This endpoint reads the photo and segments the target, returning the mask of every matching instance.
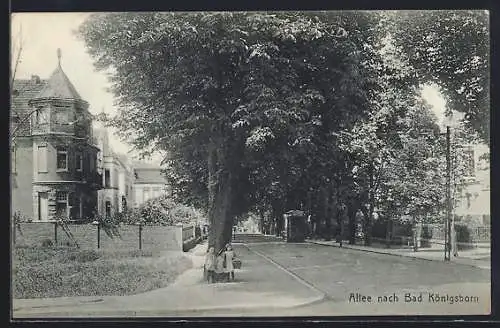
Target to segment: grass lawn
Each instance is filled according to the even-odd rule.
[[[13,252],[12,292],[13,298],[35,298],[56,297],[121,295],[134,294],[168,286],[174,281],[177,276],[192,266],[191,260],[180,253],[173,253],[155,254],[146,251],[96,250],[84,250],[68,247],[16,247]]]

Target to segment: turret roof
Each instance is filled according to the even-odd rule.
[[[35,98],[36,99],[41,99],[50,98],[77,100],[82,100],[82,99],[69,79],[62,69],[60,61],[60,51],[58,51],[59,62],[58,66],[54,71],[48,80],[45,86]]]

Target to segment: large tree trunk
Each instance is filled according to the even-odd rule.
[[[208,156],[209,186],[209,211],[208,211],[210,226],[210,230],[208,242],[210,247],[214,247],[217,254],[225,245],[231,241],[233,221],[234,221],[232,207],[232,180],[231,173],[227,165],[227,157],[225,151],[212,142],[209,147]]]
[[[280,237],[282,236],[282,234],[284,227],[284,216],[283,218],[284,212],[284,203],[278,200],[272,203],[272,213],[274,221],[276,224],[275,236]]]

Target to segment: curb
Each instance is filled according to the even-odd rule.
[[[368,249],[364,249],[356,248],[348,246],[343,246],[341,247],[337,245],[320,243],[315,241],[306,241],[307,243],[319,245],[329,247],[343,248],[362,252],[366,252],[387,255],[401,257],[409,258],[434,262],[449,263],[453,263],[459,265],[469,266],[481,269],[491,270],[491,268],[486,268],[482,266],[475,264],[463,263],[452,261],[447,262],[447,261],[435,259],[431,259],[422,257],[411,256],[403,254],[390,253],[386,252]]]
[[[300,283],[320,294],[320,296],[311,297],[305,300],[298,301],[293,304],[283,305],[274,303],[266,305],[261,303],[257,304],[250,304],[246,306],[240,306],[231,307],[230,305],[208,306],[194,308],[172,309],[165,308],[151,309],[105,309],[100,310],[90,309],[89,313],[95,313],[95,316],[120,316],[135,315],[139,312],[141,316],[147,316],[147,313],[166,313],[166,315],[178,313],[184,314],[204,312],[227,311],[235,312],[253,310],[288,309],[292,309],[315,304],[320,303],[327,299],[328,295],[293,273],[282,267],[282,266],[261,253],[251,249],[246,244],[242,243],[238,245],[244,246],[250,251],[264,258],[290,275]],[[29,306],[20,306],[13,309],[13,317],[24,318],[23,315],[27,317],[35,317],[38,315],[45,317],[57,317],[57,314],[64,313],[68,313],[65,317],[73,317],[64,309],[70,308],[75,316],[85,316],[88,310],[85,309],[85,305],[93,304],[97,304],[104,301],[103,297],[89,300],[85,300],[64,304]],[[16,316],[14,313],[20,311],[25,313]],[[53,309],[50,311],[42,311],[46,308]],[[197,269],[194,267],[190,270]]]
[[[92,309],[89,312],[95,312],[96,316],[103,315],[124,316],[131,313],[137,314],[138,312],[148,314],[146,313],[157,312],[171,313],[173,314],[177,312],[180,313],[185,314],[201,312],[230,311],[260,310],[285,309],[292,309],[314,304],[322,302],[325,298],[322,296],[311,298],[305,301],[295,302],[295,304],[281,306],[276,304],[269,305],[257,304],[250,304],[246,306],[241,306],[231,307],[227,305],[215,306],[209,306],[194,308],[172,309],[165,308],[131,309],[115,309],[117,310],[105,309],[100,310]],[[49,316],[53,313],[65,313],[64,309],[60,310],[55,308],[53,311],[43,312],[45,311],[31,311],[28,313],[24,313],[30,316],[40,315]],[[75,315],[85,315],[87,311],[83,308],[79,308],[78,310],[72,311]],[[14,309],[14,311],[18,311],[21,309]],[[41,307],[37,307],[36,309],[43,308]],[[25,311],[28,308],[24,308]]]
[[[149,309],[118,309],[114,310],[110,309],[104,309],[100,310],[92,309],[88,312],[95,313],[95,317],[102,316],[126,316],[132,314],[137,315],[138,312],[147,315],[147,313],[161,313],[172,314],[179,313],[184,314],[204,312],[229,311],[234,312],[252,310],[292,309],[319,303],[325,300],[325,295],[312,298],[304,301],[296,302],[294,304],[281,306],[276,304],[269,305],[257,304],[252,304],[245,306],[241,306],[232,307],[227,305],[215,306],[209,306],[194,308],[172,309],[161,308],[155,309],[147,308]],[[24,310],[24,313],[17,316],[13,313],[13,317],[23,318],[23,314],[28,316],[29,317],[35,317],[38,315],[47,317],[51,317],[51,314],[66,313],[63,308],[66,307],[79,306],[75,303],[74,305],[58,306],[58,308],[51,311],[40,311],[40,309],[50,307],[48,306],[43,306],[28,308],[18,308],[13,310],[13,312]],[[75,316],[80,316],[89,313],[83,308],[78,308],[71,311]],[[71,315],[66,316],[71,318]],[[36,311],[29,311],[33,309]]]
[[[96,299],[84,300],[78,300],[74,302],[68,303],[63,303],[48,305],[23,306],[13,307],[12,311],[19,311],[33,309],[53,308],[54,307],[62,308],[67,307],[71,307],[90,304],[95,304],[100,303],[106,301],[102,298],[94,298]]]

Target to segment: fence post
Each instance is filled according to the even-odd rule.
[[[100,229],[101,231],[100,226],[101,226],[99,222],[97,225],[97,248],[100,249]]]
[[[143,228],[141,223],[139,223],[139,250],[142,250],[142,228]]]
[[[54,238],[55,244],[56,246],[58,242],[57,238],[58,240],[57,235],[57,229],[58,223],[56,222],[54,222]]]

